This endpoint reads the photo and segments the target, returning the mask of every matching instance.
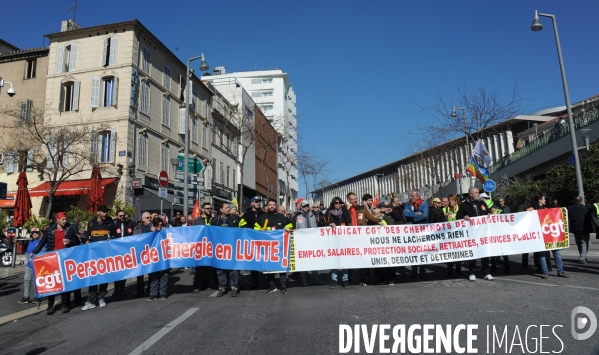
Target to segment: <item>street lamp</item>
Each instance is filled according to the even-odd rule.
[[[578,154],[576,134],[572,113],[566,76],[562,55],[561,47],[558,32],[555,15],[539,13],[535,9],[535,16],[531,28],[532,31],[539,31],[543,29],[543,25],[540,21],[539,16],[548,17],[552,19],[559,61],[566,104],[572,149],[575,161],[576,180],[577,180],[578,193],[584,203],[584,193],[582,177],[580,163]]]
[[[583,128],[578,130],[578,131],[581,135],[585,143],[585,146],[580,147],[576,148],[579,150],[584,149],[590,150],[589,144],[590,142],[590,135],[592,131],[592,129],[588,128]]]
[[[463,112],[464,126],[464,132],[466,136],[466,146],[467,144],[466,153],[466,159],[467,159],[469,147],[469,131],[467,128],[467,123],[466,119],[465,108],[456,108],[454,105],[451,115],[452,118],[457,118],[457,110],[462,110]],[[458,195],[461,195],[462,191],[462,187],[461,180],[462,173],[460,170],[460,173]],[[470,188],[470,179],[468,185]]]
[[[209,69],[208,65],[204,58],[204,54],[202,52],[201,56],[194,57],[187,60],[187,66],[186,73],[187,83],[185,99],[185,104],[186,108],[185,113],[185,119],[184,130],[185,134],[184,141],[184,165],[183,170],[184,174],[183,179],[184,188],[183,207],[183,212],[186,216],[188,213],[188,172],[189,138],[189,134],[188,130],[189,124],[189,110],[190,98],[193,93],[189,91],[191,90],[190,66],[190,62],[201,58],[201,63],[199,67],[200,71],[205,71]]]

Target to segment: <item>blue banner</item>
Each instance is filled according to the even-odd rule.
[[[258,271],[279,270],[284,271],[289,270],[290,258],[290,234],[282,230],[278,230],[263,232],[250,229],[199,226],[168,228],[161,231],[93,243],[38,255],[33,260],[36,290],[37,297],[42,297],[78,289],[89,286],[112,282],[171,268],[206,266],[227,270],[254,270]]]

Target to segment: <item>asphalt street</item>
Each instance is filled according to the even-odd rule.
[[[577,264],[576,245],[562,252],[568,279],[557,278],[555,268],[549,280],[542,280],[534,269],[521,269],[519,254],[511,259],[512,272],[505,276],[501,265],[493,282],[480,279],[471,283],[465,278],[445,279],[445,265],[428,266],[426,280],[411,280],[406,268],[398,268],[399,275],[394,286],[384,285],[329,289],[329,272],[321,270],[320,278],[328,282],[323,285],[300,287],[298,277],[288,284],[288,294],[266,294],[264,290],[249,290],[245,278],[240,296],[216,298],[214,289],[193,293],[191,270],[172,270],[168,300],[147,302],[145,298],[107,299],[108,307],[85,311],[75,308],[66,314],[58,312],[51,316],[41,313],[16,320],[0,326],[0,354],[286,354],[336,354],[340,352],[339,329],[342,323],[353,328],[358,324],[368,325],[371,332],[373,324],[406,325],[439,324],[445,326],[476,325],[474,346],[479,353],[513,354],[549,352],[567,354],[599,354],[599,331],[586,340],[575,340],[571,333],[571,315],[574,307],[583,306],[599,314],[599,247],[592,246],[588,264]],[[18,289],[19,274],[12,279],[0,279],[0,308],[4,314],[9,303],[14,303],[10,310],[31,307],[15,303],[22,295]],[[494,352],[492,347],[493,325],[500,336],[507,328],[506,339],[500,347],[496,340]],[[466,333],[458,333],[459,345],[466,345]],[[372,353],[380,353],[378,337]],[[363,341],[358,352],[367,353]],[[393,337],[382,345],[393,346]],[[135,291],[128,286],[129,296]],[[590,328],[588,323],[579,333]]]

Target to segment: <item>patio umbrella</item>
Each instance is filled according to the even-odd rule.
[[[101,182],[102,178],[100,169],[97,165],[93,167],[92,172],[89,191],[87,204],[87,208],[88,212],[95,212],[99,206],[104,205],[104,200],[102,187]]]
[[[30,211],[32,207],[31,201],[28,189],[28,182],[26,173],[23,171],[21,171],[17,180],[18,191],[16,195],[13,225],[15,228],[22,227],[25,222],[30,218]]]

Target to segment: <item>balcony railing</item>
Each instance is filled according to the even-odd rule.
[[[528,155],[569,134],[570,132],[570,128],[567,122],[564,124],[560,124],[551,131],[522,148],[509,155],[508,155],[498,162],[490,166],[489,169],[490,173],[492,174],[519,160]],[[597,107],[593,107],[593,109],[579,114],[573,117],[574,121],[575,129],[579,129],[599,120],[599,110]]]

